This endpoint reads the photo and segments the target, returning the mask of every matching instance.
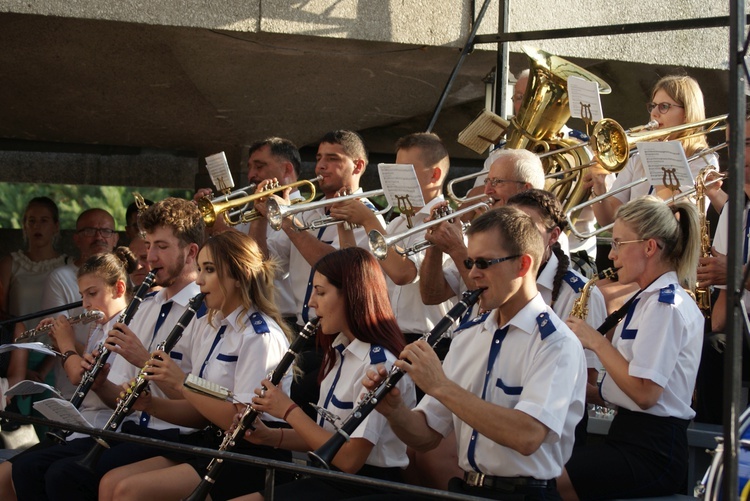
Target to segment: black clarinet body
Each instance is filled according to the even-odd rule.
[[[70,400],[77,410],[80,406],[93,385],[94,381],[105,365],[111,352],[106,348],[102,342],[99,347],[99,355],[97,356],[91,369],[84,372],[81,380]],[[147,275],[142,283],[139,287],[128,305],[119,318],[118,322],[128,325],[139,308],[146,294],[153,284],[159,269],[154,269]],[[65,443],[65,437],[70,436],[70,432],[58,430],[52,430],[46,434],[54,440],[60,443]]]
[[[292,364],[307,340],[313,336],[317,327],[318,319],[313,319],[307,323],[282,358],[278,365],[269,376],[269,380],[274,386],[278,385]],[[251,428],[253,422],[262,414],[250,405],[247,405],[238,423],[233,430],[229,430],[225,433],[224,438],[218,450],[223,451],[229,450],[235,446],[236,441],[241,439],[245,430]],[[190,495],[182,501],[202,501],[206,499],[224,464],[223,459],[215,458],[209,463],[206,473],[200,483]]]
[[[373,411],[378,404],[396,385],[406,373],[395,365],[384,380],[374,389],[363,397],[362,401],[358,405],[349,415],[329,440],[315,451],[308,452],[308,456],[313,465],[329,469],[333,459],[343,445],[349,440],[351,435]],[[476,303],[484,289],[478,289],[465,292],[462,300],[447,312],[430,332],[426,340],[433,348],[453,324],[459,318]]]
[[[131,384],[126,393],[125,397],[119,400],[116,408],[103,429],[109,431],[116,431],[130,412],[135,402],[148,386],[148,381],[145,377],[149,366],[148,361],[141,369],[138,375]],[[181,338],[185,329],[195,316],[205,297],[204,293],[199,293],[190,300],[187,308],[164,341],[157,346],[157,350],[170,352]],[[92,470],[103,452],[110,445],[100,437],[94,437],[95,443],[84,458],[77,463],[87,469]],[[152,355],[151,359],[156,358]]]

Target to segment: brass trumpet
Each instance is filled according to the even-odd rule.
[[[257,210],[249,208],[249,204],[257,200],[282,191],[288,188],[296,189],[303,186],[309,187],[310,193],[302,202],[310,202],[316,197],[316,189],[313,183],[320,181],[320,176],[310,180],[302,180],[281,186],[276,183],[261,192],[249,194],[250,191],[255,189],[255,184],[216,198],[204,197],[197,202],[198,207],[207,226],[211,227],[215,224],[217,217],[221,216],[227,225],[232,226],[250,222],[261,217]]]
[[[384,190],[380,189],[361,193],[355,193],[350,195],[328,198],[316,201],[307,201],[291,205],[280,205],[273,199],[269,199],[267,203],[267,217],[271,227],[275,230],[280,230],[284,219],[289,216],[325,207],[340,202],[357,199],[380,196],[384,194]],[[292,220],[294,226],[297,231],[303,231],[311,229],[317,229],[333,225],[344,223],[345,221],[336,219],[331,217],[322,217],[305,224],[300,223],[293,216]],[[380,215],[384,214],[392,207],[389,205],[385,208],[375,212]]]
[[[473,202],[479,200],[483,200],[478,203],[453,212],[448,213],[398,234],[390,236],[386,236],[377,230],[370,231],[368,235],[369,246],[371,251],[378,259],[382,260],[386,259],[390,248],[395,246],[394,250],[401,256],[410,256],[430,247],[434,244],[426,240],[422,240],[407,248],[403,248],[393,245],[396,243],[410,236],[426,230],[441,223],[474,211],[481,208],[489,210],[495,201],[492,198],[485,195],[481,195],[465,200],[465,202]],[[462,229],[464,233],[470,227],[470,223],[463,223]]]
[[[28,330],[23,332],[15,339],[14,343],[25,343],[34,341],[39,336],[46,334],[52,330],[52,323],[44,326]],[[102,319],[104,315],[101,311],[95,310],[90,310],[76,316],[67,318],[70,325],[74,325],[79,323],[86,324]]]

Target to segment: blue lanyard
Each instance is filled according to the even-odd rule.
[[[342,369],[344,360],[343,352],[345,347],[343,344],[340,344],[335,347],[335,349],[338,353],[340,357],[340,363],[333,382],[331,386],[324,402],[323,408],[327,409],[333,397],[334,391],[341,374]],[[319,419],[319,425],[322,427],[324,424],[325,420],[324,416],[321,415]]]
[[[223,324],[219,329],[216,334],[210,350],[207,356],[202,365],[199,373],[199,377],[203,377],[204,372],[215,349],[219,343],[223,336],[227,326]]]

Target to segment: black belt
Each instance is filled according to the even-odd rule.
[[[493,476],[471,471],[473,472],[465,472],[464,477],[464,484],[469,487],[480,487],[499,490],[512,491],[523,487],[546,488],[556,488],[556,483],[555,479],[545,480],[541,480],[531,477],[507,477]]]

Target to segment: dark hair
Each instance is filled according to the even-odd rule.
[[[109,252],[96,254],[88,258],[77,271],[77,279],[85,275],[92,274],[102,278],[109,287],[114,287],[118,280],[122,280],[126,285],[126,297],[129,298],[133,295],[133,286],[128,275],[137,269],[138,259],[128,247],[120,246]]]
[[[252,305],[260,312],[272,318],[290,339],[291,332],[284,321],[274,301],[274,279],[277,266],[274,260],[264,260],[262,252],[253,238],[245,234],[235,231],[226,231],[215,235],[208,239],[202,248],[211,251],[214,266],[219,277],[230,277],[240,283],[241,304],[246,312]]]
[[[183,199],[169,197],[150,206],[139,214],[138,221],[139,227],[146,232],[151,232],[158,227],[164,227],[171,228],[178,239],[182,248],[192,243],[201,246],[205,239],[205,224],[199,210],[195,204]]]
[[[138,207],[136,203],[135,202],[131,202],[127,207],[125,217],[126,221],[126,225],[132,215],[138,213]],[[154,202],[148,199],[144,199],[145,205],[149,206],[153,205]]]
[[[530,216],[516,207],[506,205],[488,211],[474,219],[470,227],[467,231],[467,236],[492,231],[497,231],[502,246],[509,255],[530,255],[533,260],[532,272],[536,273],[541,262],[544,248],[542,238],[537,227]]]
[[[358,133],[347,130],[338,130],[329,132],[322,137],[319,143],[337,144],[342,146],[346,155],[355,160],[361,158],[367,165],[368,161],[368,154],[363,139]]]
[[[257,141],[250,145],[248,153],[250,157],[256,151],[267,145],[270,151],[273,156],[278,157],[291,163],[295,173],[299,177],[301,166],[301,158],[298,149],[294,143],[286,139],[277,137],[269,137],[262,140]]]
[[[561,232],[566,228],[568,223],[563,210],[562,206],[557,198],[551,193],[545,190],[531,189],[519,193],[508,199],[507,204],[519,207],[524,207],[538,210],[538,214],[542,217],[542,222],[544,227],[547,232],[551,232],[555,227],[560,228]],[[558,265],[553,282],[553,286],[551,298],[552,304],[558,298],[563,278],[569,268],[570,262],[569,258],[562,249],[558,240],[550,248],[558,260]]]
[[[326,277],[330,284],[339,289],[343,297],[347,324],[356,338],[364,342],[381,346],[398,357],[405,345],[405,339],[395,319],[390,302],[386,283],[381,267],[370,253],[358,247],[351,247],[327,254],[316,263],[312,270]],[[324,349],[324,359],[318,379],[320,383],[336,362],[332,345],[333,336],[316,336],[316,343]]]
[[[32,198],[27,204],[23,216],[23,222],[25,222],[27,213],[29,209],[32,205],[40,206],[46,208],[51,212],[53,220],[55,223],[59,222],[59,211],[58,207],[54,201],[50,198],[45,196],[41,196]]]
[[[447,150],[441,139],[435,133],[422,133],[420,132],[401,137],[396,143],[396,152],[413,148],[418,148],[421,153],[420,158],[426,167],[432,167],[440,163],[445,159],[447,160],[449,155]]]

